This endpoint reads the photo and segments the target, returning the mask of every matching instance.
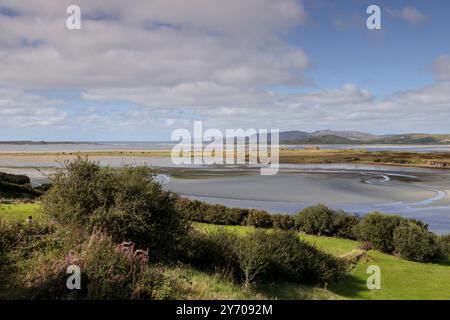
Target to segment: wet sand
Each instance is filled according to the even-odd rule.
[[[258,168],[245,168],[241,167],[221,168],[202,167],[198,168],[181,168],[175,169],[168,158],[159,158],[99,157],[95,160],[108,165],[119,166],[125,163],[140,164],[145,163],[159,166],[159,171],[164,173],[162,181],[165,187],[178,193],[210,202],[234,206],[264,209],[270,212],[283,212],[294,213],[307,206],[322,203],[334,208],[362,214],[377,210],[420,219],[429,224],[432,230],[442,233],[450,232],[450,172],[446,170],[362,165],[331,164],[327,165],[281,165],[279,174],[272,176],[260,176]],[[49,159],[38,159],[31,157],[21,157],[21,159],[10,159],[6,162],[0,158],[0,171],[11,173],[28,175],[34,185],[48,182],[46,175],[53,173],[59,165]],[[44,167],[39,170],[33,167]]]

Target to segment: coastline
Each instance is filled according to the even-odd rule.
[[[316,150],[302,149],[286,149],[282,148],[280,151],[279,160],[280,164],[360,164],[382,166],[407,167],[416,168],[427,168],[450,169],[450,153],[444,152],[430,152],[424,153],[420,152],[400,151],[369,151],[361,149],[320,149]],[[136,158],[140,160],[147,158],[151,159],[158,158],[170,159],[172,150],[164,149],[158,150],[96,150],[73,152],[57,152],[51,151],[45,152],[37,151],[15,152],[0,150],[0,167],[15,167],[17,163],[22,162],[28,164],[33,162],[38,163],[60,162],[66,159],[72,159],[78,156],[93,158],[97,161],[122,158],[125,160]],[[195,156],[200,156],[200,154],[195,154]],[[224,156],[228,155],[224,152]]]

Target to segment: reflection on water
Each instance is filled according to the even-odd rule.
[[[353,213],[363,215],[373,211],[380,211],[420,219],[428,223],[433,231],[440,233],[450,232],[450,172],[442,170],[437,171],[408,168],[394,168],[398,171],[388,171],[386,167],[381,171],[376,170],[375,166],[366,166],[367,170],[363,170],[358,166],[346,165],[346,169],[331,169],[314,165],[314,169],[300,166],[295,170],[293,166],[274,177],[264,177],[256,175],[210,179],[175,179],[165,180],[166,188],[195,199],[237,207],[263,209],[273,213],[281,212],[290,213],[295,213],[308,206],[322,203],[335,209],[341,209]]]

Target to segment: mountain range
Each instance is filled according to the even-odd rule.
[[[403,134],[377,135],[356,131],[346,131],[324,130],[311,132],[299,131],[290,131],[280,132],[280,143],[285,144],[450,144],[450,134],[427,134],[415,133]]]

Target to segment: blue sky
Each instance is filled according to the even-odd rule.
[[[398,90],[404,90],[420,87],[432,83],[433,79],[431,72],[427,70],[436,57],[450,52],[450,41],[448,41],[448,32],[450,32],[450,21],[447,16],[450,11],[450,3],[443,1],[324,1],[323,9],[312,9],[314,1],[307,2],[313,22],[305,27],[298,28],[290,40],[297,45],[303,47],[308,54],[313,57],[316,67],[312,71],[315,80],[320,87],[338,87],[344,82],[354,83],[363,87],[367,87],[378,96],[384,96]],[[394,17],[382,9],[412,7],[419,10],[427,17],[424,22],[413,24]],[[363,13],[370,4],[378,4],[382,10],[382,31],[369,31],[366,27]],[[337,19],[343,19],[349,21],[349,26],[344,30],[337,28],[332,22]],[[362,19],[352,24],[351,20],[357,18]]]
[[[3,0],[0,8],[0,140],[168,140],[172,131],[177,128],[191,129],[193,120],[203,119],[205,127],[226,128],[272,128],[310,131],[324,129],[357,130],[380,134],[414,132],[447,133],[450,113],[450,20],[446,17],[450,11],[450,3],[442,1],[396,1],[256,0],[222,2],[214,0],[170,1],[150,1],[136,0],[126,4],[114,1],[97,2],[80,0],[82,30],[68,30],[65,25],[67,7],[72,1],[43,0],[38,3],[23,1]],[[366,9],[372,3],[381,7],[382,30],[367,30],[365,22],[367,18]]]

